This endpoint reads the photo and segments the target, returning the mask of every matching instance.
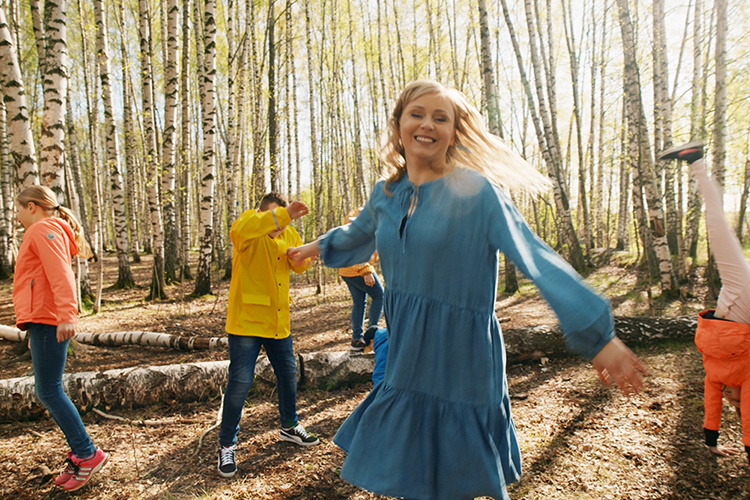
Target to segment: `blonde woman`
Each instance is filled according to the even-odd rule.
[[[16,197],[17,219],[26,229],[19,249],[13,283],[13,301],[18,329],[29,331],[29,341],[37,396],[64,434],[71,449],[67,455],[67,467],[55,480],[55,484],[69,491],[77,490],[86,484],[108,461],[109,455],[95,446],[87,433],[77,410],[63,390],[62,379],[70,339],[75,335],[77,312],[77,299],[75,279],[71,267],[71,256],[76,255],[86,258],[91,256],[90,248],[83,238],[81,226],[69,209],[59,206],[55,195],[49,188],[41,186],[29,186]]]
[[[523,188],[535,194],[548,186],[547,179],[485,129],[482,117],[461,93],[431,81],[414,81],[403,90],[390,119],[390,134],[381,154],[391,176],[377,184],[357,220],[289,253],[298,261],[319,253],[326,265],[338,268],[366,260],[377,249],[386,286],[384,303],[388,334],[388,352],[384,378],[341,426],[333,441],[348,453],[340,473],[345,480],[381,495],[424,500],[461,500],[484,496],[507,498],[505,484],[517,481],[521,473],[520,452],[510,411],[503,341],[495,310],[499,250],[534,282],[557,314],[569,348],[591,360],[605,382],[613,381],[627,392],[640,389],[643,364],[615,337],[609,302],[586,285],[577,273],[532,232],[504,190]]]

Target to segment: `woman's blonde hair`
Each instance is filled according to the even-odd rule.
[[[21,205],[26,205],[31,202],[35,204],[47,212],[53,212],[57,211],[58,216],[69,224],[74,234],[74,240],[78,250],[77,253],[80,257],[86,259],[90,258],[93,254],[83,234],[83,229],[72,211],[69,209],[59,205],[55,194],[50,188],[39,185],[32,185],[22,190],[16,197],[16,201]]]
[[[385,140],[380,150],[380,158],[386,169],[386,192],[389,183],[397,180],[406,173],[405,153],[400,140],[400,121],[403,111],[409,103],[425,95],[437,94],[448,99],[452,103],[455,120],[455,135],[454,144],[448,148],[446,155],[446,164],[450,168],[460,165],[478,172],[494,183],[511,191],[525,191],[531,194],[538,194],[548,189],[552,185],[547,177],[538,171],[517,153],[510,149],[502,139],[492,134],[486,129],[483,118],[479,112],[459,90],[444,87],[438,82],[427,80],[417,80],[408,84],[403,90],[397,101],[389,121]]]

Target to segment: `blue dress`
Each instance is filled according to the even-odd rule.
[[[498,270],[498,251],[502,251],[538,288],[557,315],[569,349],[590,359],[614,336],[610,302],[588,287],[566,262],[534,234],[506,194],[475,171],[457,167],[446,176],[415,186],[405,177],[388,185],[391,195],[385,194],[383,181],[377,183],[363,211],[352,224],[333,229],[320,239],[321,257],[328,267],[343,267],[366,261],[377,248],[386,285],[384,302],[389,347],[384,380],[376,386],[340,427],[333,441],[348,454],[340,472],[344,480],[380,495],[422,500],[461,500],[484,496],[507,499],[505,484],[517,481],[521,472],[520,453],[512,420],[505,370],[505,350],[500,327],[494,312]],[[415,205],[413,213],[407,217],[412,197]]]

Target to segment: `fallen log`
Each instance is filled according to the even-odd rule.
[[[213,337],[209,338],[190,336],[184,336],[145,331],[132,331],[128,332],[99,333],[83,332],[77,332],[74,338],[78,343],[100,346],[140,345],[144,346],[163,347],[182,351],[222,349],[226,349],[228,345],[227,337]],[[26,342],[29,331],[22,331],[14,327],[0,325],[0,338],[14,342]]]
[[[656,341],[669,339],[682,340],[689,340],[694,337],[697,321],[697,316],[668,318],[652,317],[615,317],[615,333],[625,344],[631,347]],[[546,357],[557,357],[569,354],[561,332],[558,325],[542,325],[530,327],[502,329],[508,361],[524,361]]]
[[[130,368],[125,369],[67,374],[63,375],[63,386],[73,402],[82,412],[95,408],[138,407],[160,402],[186,402],[218,397],[226,385],[229,361],[217,361],[174,365]],[[352,354],[343,351],[300,354],[297,358],[300,387],[315,387],[328,390],[369,380],[374,364],[373,354]],[[503,330],[508,362],[569,355],[558,327],[548,325]],[[640,345],[663,339],[692,340],[697,320],[693,317],[669,318],[615,318],[615,328],[619,337],[630,346]],[[0,381],[0,420],[38,418],[47,412],[35,398],[33,376]],[[262,388],[275,386],[275,377],[268,359],[263,355],[256,365],[256,385]]]
[[[93,372],[67,373],[63,375],[63,388],[78,409],[85,412],[97,407],[107,410],[112,408],[144,406],[158,402],[188,402],[218,397],[226,386],[229,361],[215,361],[174,365],[141,367]],[[298,355],[298,372],[301,386],[329,389],[368,380],[374,365],[374,355],[351,355],[347,352],[322,352]],[[46,415],[46,410],[37,400],[34,390],[34,376],[0,380],[0,421],[36,419]],[[263,355],[256,364],[256,386],[267,387],[275,386],[275,375],[268,359]]]

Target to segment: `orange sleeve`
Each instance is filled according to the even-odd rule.
[[[746,378],[746,382],[741,386],[740,401],[740,405],[741,421],[743,433],[742,441],[744,446],[750,447],[750,378]],[[750,366],[746,365],[748,370],[750,370]]]
[[[704,428],[718,431],[720,427],[722,408],[722,385],[718,383],[710,381],[707,374],[704,380]]]

